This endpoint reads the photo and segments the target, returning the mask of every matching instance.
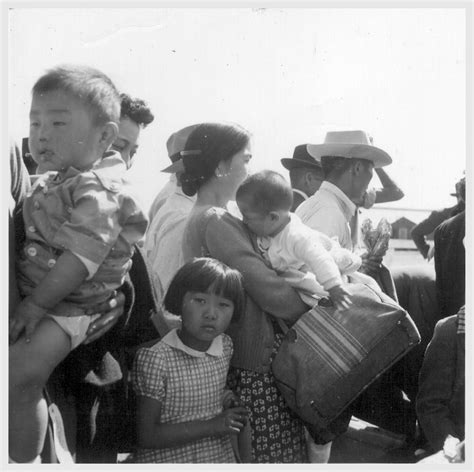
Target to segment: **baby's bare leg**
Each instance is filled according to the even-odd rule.
[[[67,356],[71,349],[70,338],[55,321],[49,318],[44,318],[38,325],[29,343],[25,343],[25,337],[21,338],[9,348],[9,452],[10,458],[17,462],[29,462],[39,455],[43,447],[48,421],[47,406],[43,396],[43,389],[54,368]]]

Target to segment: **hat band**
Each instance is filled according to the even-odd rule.
[[[169,157],[172,163],[174,163],[181,159],[182,157],[187,156],[194,155],[198,155],[202,153],[202,151],[200,150],[184,150],[175,153],[170,156]]]
[[[334,153],[332,154],[327,154],[321,155],[321,158],[336,158],[351,159],[351,157],[344,156],[335,154]]]
[[[200,150],[184,150],[180,152],[180,154],[182,157],[192,155],[198,155],[202,154],[202,151]]]

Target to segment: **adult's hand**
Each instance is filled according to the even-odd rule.
[[[95,306],[87,311],[88,315],[100,314],[102,315],[98,318],[89,326],[86,338],[83,344],[88,344],[98,339],[112,328],[118,321],[124,310],[125,296],[122,292],[115,292],[113,296],[108,300]]]
[[[361,255],[362,263],[361,267],[359,271],[372,276],[376,274],[381,267],[383,257],[379,256],[367,255],[369,254],[365,253]]]
[[[14,344],[24,331],[26,343],[28,343],[39,322],[43,319],[47,312],[45,308],[36,304],[31,296],[28,296],[21,301],[17,307],[14,316],[10,319],[9,330],[9,338],[10,344]]]

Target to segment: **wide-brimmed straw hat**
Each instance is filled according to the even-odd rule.
[[[171,134],[166,143],[169,158],[173,163],[160,172],[173,173],[183,172],[184,168],[182,160],[183,155],[187,153],[184,149],[188,138],[191,133],[199,124],[195,124],[186,127],[176,132]]]
[[[357,130],[349,131],[332,131],[327,133],[323,144],[307,144],[307,152],[316,159],[319,160],[324,156],[365,159],[373,162],[375,168],[383,167],[392,163],[391,157],[383,150],[371,144],[370,137],[365,131]]]
[[[281,159],[281,163],[286,169],[290,170],[294,168],[310,168],[322,171],[320,160],[315,159],[308,151],[308,144],[302,144],[295,147],[292,158],[285,158]]]

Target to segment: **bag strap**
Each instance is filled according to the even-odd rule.
[[[278,324],[284,335],[289,331],[289,329],[285,322],[281,319],[280,318],[276,318],[276,320]]]

